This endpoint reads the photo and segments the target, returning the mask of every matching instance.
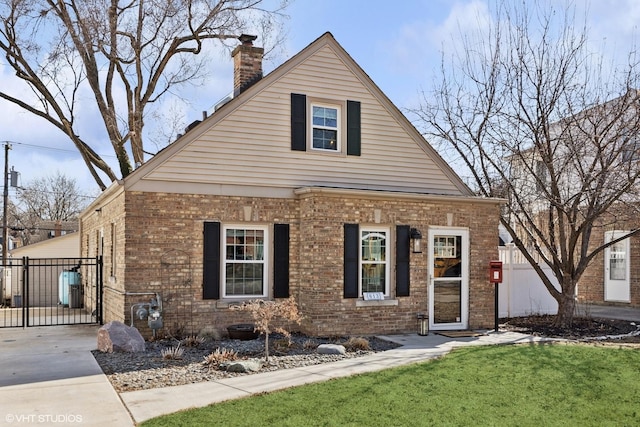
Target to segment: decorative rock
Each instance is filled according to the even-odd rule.
[[[322,344],[317,347],[317,353],[322,354],[338,354],[342,355],[346,353],[346,350],[344,346],[336,344]]]
[[[256,372],[260,370],[262,366],[261,361],[253,359],[251,360],[246,360],[230,362],[224,365],[224,369],[229,372],[245,373],[248,372]],[[221,367],[223,366],[221,363]]]
[[[185,352],[181,363],[173,363],[162,358],[161,351],[175,344],[175,340],[161,340],[146,342],[146,352],[126,353],[121,352],[105,353],[96,350],[92,352],[104,372],[111,372],[107,377],[117,392],[123,392],[204,382],[255,374],[256,372],[237,373],[224,370],[219,366],[204,366],[203,359],[217,349],[225,348],[237,352],[241,357],[258,354],[264,351],[264,339],[245,341],[229,339],[217,340],[208,340],[204,343]],[[290,354],[271,354],[268,363],[262,360],[263,367],[256,373],[298,368],[356,358],[398,347],[396,344],[373,337],[369,338],[371,351],[348,352],[344,355],[336,354],[317,354],[316,347],[304,346],[309,343],[309,337],[293,333],[291,337],[293,344]],[[329,343],[329,339],[315,338],[316,344]]]
[[[145,343],[144,339],[136,328],[128,326],[118,321],[113,321],[104,325],[98,330],[97,343],[98,351],[111,353],[114,352],[141,352],[145,351]]]

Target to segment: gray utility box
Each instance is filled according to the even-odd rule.
[[[78,283],[74,285],[69,285],[69,308],[82,308],[82,296],[81,287]]]

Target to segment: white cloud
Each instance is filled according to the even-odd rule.
[[[474,0],[462,3],[460,2],[455,3],[446,19],[441,24],[431,28],[427,35],[427,39],[431,42],[433,46],[445,51],[461,50],[463,46],[461,36],[466,36],[472,38],[477,38],[486,37],[492,18],[491,13],[486,2],[479,0]]]
[[[326,31],[330,31],[399,108],[415,106],[419,101],[418,91],[422,88],[429,90],[432,77],[440,66],[442,49],[448,54],[463,48],[461,34],[468,34],[473,41],[486,30],[496,3],[492,0],[409,0],[394,8],[373,7],[370,1],[327,0],[319,3],[297,2],[289,9],[291,30],[280,55],[264,62],[265,72],[270,71]],[[0,127],[3,131],[2,139],[67,150],[57,151],[16,145],[10,153],[10,164],[21,172],[23,180],[44,176],[60,170],[90,188],[96,188],[93,179],[68,138],[54,127],[7,102],[0,102]],[[233,64],[229,49],[214,41],[206,54],[207,80],[198,86],[184,86],[174,95],[165,98],[151,107],[165,117],[177,117],[183,120],[182,127],[202,117],[202,111],[209,110],[233,89]],[[588,24],[589,35],[594,47],[600,50],[605,42],[609,52],[627,52],[635,39],[640,18],[640,3],[636,0],[577,0],[578,15],[588,8],[590,20]],[[78,121],[78,133],[101,152],[119,175],[110,142],[106,140],[102,121],[93,105],[92,94],[85,89],[80,95],[83,104]],[[32,96],[27,88],[17,85],[14,74],[0,63],[0,89],[9,87],[22,96]],[[164,122],[153,117],[150,110],[145,119],[148,133],[152,133],[157,126],[164,126]],[[119,89],[115,95],[120,103],[124,98]],[[150,152],[162,147],[149,144]],[[332,12],[338,6],[342,12],[337,16]],[[228,40],[229,45],[235,44],[235,40]],[[256,45],[264,43],[259,38]]]
[[[476,33],[479,28],[484,29],[490,21],[489,12],[485,1],[475,0],[454,3],[443,21],[437,21],[428,16],[424,18],[407,23],[398,28],[394,35],[385,45],[395,61],[391,61],[396,69],[418,75],[439,66],[441,51],[449,52],[461,48],[460,34]]]
[[[621,65],[628,64],[628,54],[638,48],[638,24],[640,20],[640,3],[636,0],[601,0],[590,2],[580,3],[576,6],[581,14],[588,13],[587,32],[591,50],[603,53],[616,64]]]
[[[412,108],[419,103],[419,91],[428,89],[432,78],[437,72],[441,64],[442,52],[449,55],[462,49],[462,41],[460,34],[477,34],[478,30],[484,31],[490,21],[490,14],[486,1],[478,0],[445,2],[432,1],[415,8],[406,14],[407,20],[392,31],[390,37],[380,42],[389,73],[395,77],[394,86],[382,87],[398,106]]]
[[[71,179],[75,180],[82,193],[95,195],[98,188],[81,158],[76,154],[72,152],[49,150],[25,144],[17,143],[13,143],[9,152],[8,157],[10,166],[16,170],[19,174],[18,186],[24,186],[36,179],[53,176],[58,172]]]

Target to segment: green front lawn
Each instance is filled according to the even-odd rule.
[[[529,345],[514,346],[469,347],[457,350],[439,360],[315,384],[218,404],[161,417],[145,422],[142,426],[368,426],[418,426],[469,425],[497,426],[625,426],[640,425],[640,350],[576,345]]]

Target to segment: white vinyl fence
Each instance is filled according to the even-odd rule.
[[[533,314],[557,314],[558,303],[550,294],[533,268],[522,255],[514,244],[510,243],[499,247],[499,253],[503,266],[503,281],[499,286],[499,317],[515,317]],[[549,266],[545,264],[543,270],[558,290],[558,283]]]

